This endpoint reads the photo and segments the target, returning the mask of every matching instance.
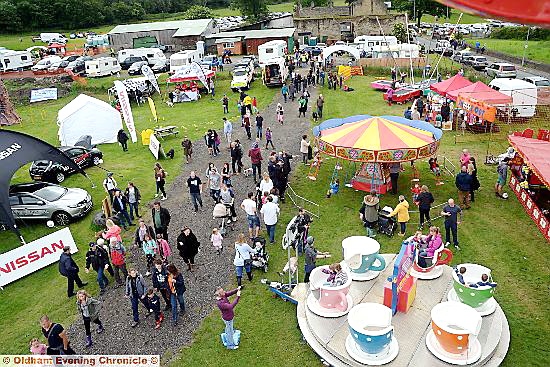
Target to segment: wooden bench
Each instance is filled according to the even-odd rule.
[[[167,127],[156,128],[154,129],[154,133],[158,138],[163,139],[166,137],[171,136],[177,136],[179,133],[176,126],[165,126]]]

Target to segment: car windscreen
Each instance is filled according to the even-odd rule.
[[[233,73],[234,76],[242,76],[247,74],[248,73],[244,70],[235,70]]]
[[[34,192],[35,195],[45,200],[50,202],[58,200],[67,192],[67,189],[63,187],[57,186],[47,186]]]
[[[517,70],[514,68],[516,67],[511,65],[509,66],[502,66],[501,69],[503,71],[513,71]]]
[[[550,86],[550,81],[548,80],[540,80],[535,82],[535,85],[539,87],[543,87]]]
[[[487,62],[487,59],[484,57],[477,57],[476,60],[478,62]]]

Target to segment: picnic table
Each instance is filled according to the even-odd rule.
[[[168,136],[172,136],[170,135],[177,136],[179,133],[178,129],[177,131],[177,126],[164,126],[166,127],[162,127],[156,128],[154,129],[154,133],[158,138],[163,139]]]

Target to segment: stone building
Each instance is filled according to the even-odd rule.
[[[362,35],[381,35],[381,31],[377,21],[377,17],[384,32],[387,36],[392,33],[394,24],[399,23],[405,24],[405,15],[397,13],[390,13],[385,5],[383,0],[358,0],[355,4],[350,6],[304,7],[297,5],[295,9],[294,18],[294,26],[296,29],[298,40],[306,44],[311,37],[317,37],[318,42],[332,42],[341,40],[345,41],[352,42],[355,37]]]

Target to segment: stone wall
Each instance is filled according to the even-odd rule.
[[[388,14],[388,10],[383,0],[363,0],[362,2],[355,5],[353,10],[353,14],[357,16],[358,15],[383,15]]]
[[[295,17],[304,18],[321,18],[335,16],[347,16],[351,14],[350,7],[346,6],[326,7],[303,7],[297,6],[296,9]]]

